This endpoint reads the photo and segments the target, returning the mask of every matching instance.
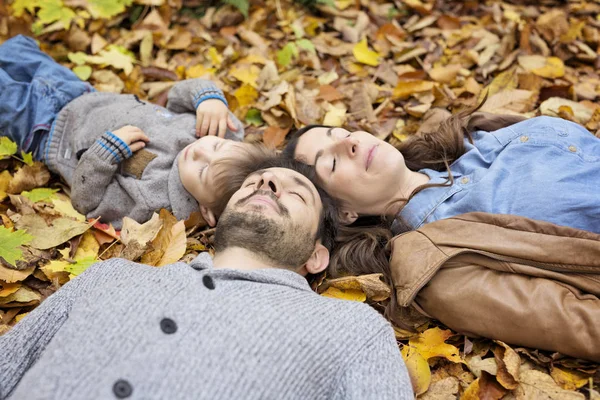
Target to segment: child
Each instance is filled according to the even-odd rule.
[[[72,72],[41,52],[33,39],[19,35],[0,45],[0,135],[10,137],[23,151],[33,152],[36,159],[45,163],[50,170],[60,175],[70,187],[74,207],[89,218],[99,217],[119,228],[123,217],[128,216],[143,223],[159,208],[169,208],[178,219],[184,219],[199,208],[208,223],[214,226],[225,188],[236,171],[219,170],[219,163],[229,160],[230,168],[243,169],[243,165],[231,161],[267,156],[272,153],[241,142],[245,130],[240,121],[228,111],[227,103],[221,90],[211,81],[195,79],[178,82],[170,91],[166,108],[142,101],[137,96],[95,92],[91,85],[78,79]]]

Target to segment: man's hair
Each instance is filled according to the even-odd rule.
[[[280,157],[270,157],[262,160],[253,167],[252,172],[270,168],[286,168],[297,172],[309,179],[316,189],[320,197],[322,204],[322,210],[320,216],[316,239],[320,240],[322,245],[326,247],[331,253],[334,243],[335,237],[337,236],[338,222],[338,216],[337,207],[334,201],[320,186],[317,182],[316,175],[314,168],[298,161],[291,159]]]
[[[214,202],[207,204],[201,204],[212,210],[217,216],[221,215],[230,199],[235,192],[239,190],[242,184],[248,175],[257,170],[256,166],[263,162],[276,156],[275,151],[269,149],[262,145],[255,144],[253,145],[241,146],[240,153],[233,156],[224,158],[218,161],[214,164],[219,167],[214,179],[215,191],[217,195]]]

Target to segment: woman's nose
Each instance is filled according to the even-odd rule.
[[[344,154],[351,158],[353,158],[357,153],[358,144],[358,140],[350,136],[339,141],[336,145],[336,149],[338,154]]]

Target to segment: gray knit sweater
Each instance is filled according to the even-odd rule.
[[[291,270],[271,269],[248,271],[212,268],[212,262],[207,253],[203,253],[190,264],[178,263],[159,268],[150,267],[117,258],[96,264],[48,298],[0,339],[0,399],[109,399],[113,398],[160,399],[412,399],[411,385],[390,325],[375,311],[365,304],[322,297],[312,292],[305,279]]]
[[[192,211],[198,210],[198,203],[184,188],[180,181],[176,159],[183,148],[195,140],[196,108],[201,101],[212,98],[225,100],[220,89],[211,81],[199,79],[180,81],[170,90],[167,108],[141,101],[135,95],[121,95],[109,93],[89,93],[76,98],[60,111],[53,125],[44,154],[44,161],[53,172],[60,174],[71,188],[71,196],[74,207],[89,218],[102,217],[103,222],[111,222],[116,228],[120,228],[122,217],[128,216],[139,222],[144,222],[150,218],[153,212],[162,208],[170,209],[178,219],[186,219]],[[146,133],[150,141],[136,159],[136,168],[128,168],[124,161],[132,156],[129,147],[109,132],[120,128],[126,125],[135,125]],[[244,132],[241,122],[231,114],[238,131],[227,131],[226,138],[242,141]],[[139,171],[137,175],[131,172],[135,169]]]

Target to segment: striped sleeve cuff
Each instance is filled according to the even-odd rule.
[[[121,139],[111,132],[107,131],[99,138],[96,141],[88,150],[97,154],[100,158],[113,163],[119,163],[132,156],[132,152],[128,145]]]
[[[197,108],[201,102],[210,99],[216,99],[221,100],[228,108],[228,103],[222,91],[212,82],[208,81],[206,84],[203,82],[199,85],[198,90],[193,97],[194,106]]]

